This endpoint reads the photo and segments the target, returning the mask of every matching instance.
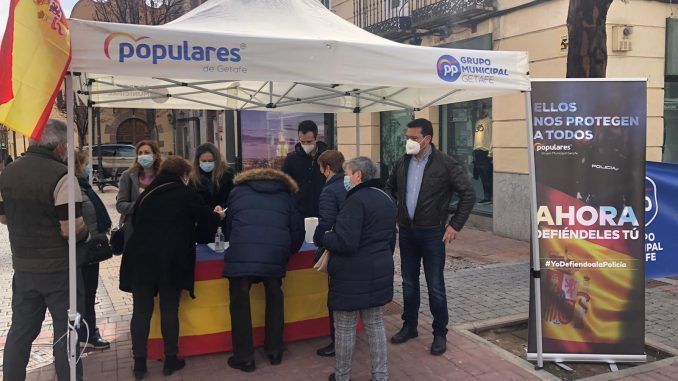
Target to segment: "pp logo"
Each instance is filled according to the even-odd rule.
[[[437,65],[437,72],[439,77],[443,80],[449,82],[453,82],[457,80],[460,76],[462,71],[460,63],[453,57],[449,55],[444,55],[439,58]]]
[[[645,217],[646,221],[645,226],[649,226],[654,220],[657,216],[659,207],[658,202],[657,192],[657,188],[655,182],[651,178],[646,176],[645,179]]]

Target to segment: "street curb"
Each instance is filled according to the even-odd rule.
[[[504,325],[508,325],[523,321],[527,319],[527,314],[523,313],[514,315],[477,322],[467,323],[451,327],[453,331],[500,356],[504,360],[513,364],[542,380],[549,381],[561,381],[559,378],[543,370],[535,370],[534,365],[527,361],[484,339],[473,332],[475,330],[496,328]]]
[[[459,334],[498,354],[505,360],[510,362],[528,372],[543,380],[552,381],[559,381],[561,379],[543,370],[535,370],[533,364],[511,353],[481,337],[474,333],[475,331],[493,329],[526,321],[528,318],[528,313],[522,313],[493,319],[456,325],[452,329]],[[645,345],[669,354],[673,356],[669,358],[654,362],[618,371],[598,375],[581,379],[577,381],[610,381],[620,379],[626,377],[645,373],[669,366],[678,362],[678,349],[669,346],[650,339],[645,339]]]

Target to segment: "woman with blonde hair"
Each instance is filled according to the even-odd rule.
[[[143,140],[136,144],[137,157],[133,165],[121,175],[118,187],[118,193],[116,201],[116,209],[121,214],[119,224],[124,230],[124,235],[126,243],[132,235],[131,223],[135,202],[143,190],[150,185],[155,178],[159,170],[162,161],[159,148],[155,141]]]

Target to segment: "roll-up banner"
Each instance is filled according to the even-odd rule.
[[[645,254],[644,228],[646,121],[646,80],[609,79],[593,80],[536,80],[532,82],[532,114],[533,132],[531,147],[534,153],[536,184],[536,221],[540,267],[541,311],[535,312],[533,291],[531,297],[530,331],[527,356],[530,361],[537,358],[535,314],[540,312],[544,361],[565,361],[642,362],[646,360],[644,349],[644,310]]]

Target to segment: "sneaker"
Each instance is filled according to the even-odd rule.
[[[418,332],[416,328],[412,328],[406,325],[403,325],[402,329],[391,338],[391,342],[394,344],[401,344],[406,342],[413,338],[418,337]]]
[[[325,347],[321,348],[316,351],[317,355],[323,357],[334,357],[335,355],[335,345],[333,341],[332,343],[331,343]]]

